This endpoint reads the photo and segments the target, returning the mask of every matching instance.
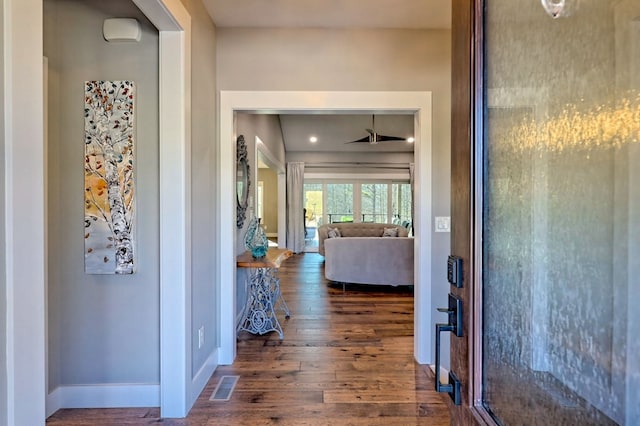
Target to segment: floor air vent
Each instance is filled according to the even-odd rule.
[[[209,401],[227,401],[229,400],[238,381],[239,376],[222,376],[211,396]]]

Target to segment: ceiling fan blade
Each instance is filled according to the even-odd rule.
[[[393,136],[379,135],[378,133],[377,137],[377,141],[379,142],[392,141],[406,141],[406,138],[396,137],[398,136]]]
[[[344,143],[346,144],[355,143],[359,143],[364,142],[369,143],[370,141],[371,136],[367,136],[360,139],[352,141],[346,142]]]
[[[375,134],[375,131],[372,129],[368,128],[364,129],[370,134],[373,134],[371,135]]]

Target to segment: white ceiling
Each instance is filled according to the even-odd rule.
[[[278,28],[282,27],[309,28],[378,28],[435,29],[451,28],[451,0],[202,0],[217,27],[265,27]]]
[[[345,28],[444,29],[451,28],[451,0],[202,0],[216,27],[223,28],[237,27],[250,28]],[[281,115],[281,123],[286,152],[304,151],[315,152],[354,152],[358,151],[377,152],[413,152],[413,144],[401,141],[383,142],[373,145],[366,143],[345,144],[346,141],[358,139],[367,136],[366,128],[372,128],[371,115],[343,115],[306,114],[302,115]],[[375,131],[381,135],[406,137],[413,136],[413,115],[376,115]],[[308,141],[311,135],[318,136],[318,142],[313,144]]]

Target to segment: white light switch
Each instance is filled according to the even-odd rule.
[[[435,217],[435,232],[450,232],[450,217]]]
[[[205,336],[204,333],[204,325],[203,325],[199,328],[198,333],[198,348],[202,348],[204,341]]]

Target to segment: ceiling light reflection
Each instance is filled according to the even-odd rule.
[[[567,150],[588,150],[606,148],[613,148],[618,149],[628,144],[640,142],[640,93],[633,98],[625,98],[613,104],[604,104],[585,108],[581,105],[569,104],[559,113],[543,120],[525,119],[510,129],[497,143],[501,146],[510,146],[517,150],[533,149],[560,152]]]

